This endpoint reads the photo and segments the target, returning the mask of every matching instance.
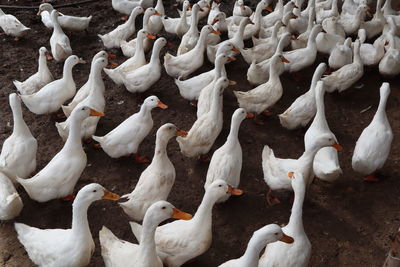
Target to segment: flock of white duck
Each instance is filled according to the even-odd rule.
[[[271,194],[272,190],[294,190],[294,200],[289,223],[283,228],[272,224],[255,231],[242,257],[229,261],[219,266],[307,266],[311,255],[311,244],[303,228],[302,207],[306,190],[315,177],[330,182],[335,181],[341,174],[337,151],[341,149],[325,118],[324,93],[349,89],[364,75],[364,66],[377,66],[383,76],[394,76],[400,74],[400,12],[392,9],[390,0],[377,0],[375,13],[372,18],[366,0],[345,0],[339,11],[338,0],[278,1],[274,7],[271,0],[261,0],[254,11],[241,0],[236,0],[231,17],[220,11],[220,3],[201,0],[192,6],[185,0],[179,18],[166,17],[162,0],[153,9],[151,0],[112,0],[113,9],[130,16],[127,21],[108,33],[98,34],[106,49],[119,48],[128,59],[116,68],[106,68],[112,55],[104,51],[98,52],[92,60],[88,81],[77,91],[72,72],[73,66],[85,62],[73,53],[69,39],[65,32],[87,30],[91,17],[77,17],[61,14],[48,3],[42,4],[39,9],[43,24],[53,30],[50,43],[52,58],[65,63],[62,78],[54,79],[46,63],[49,58],[46,47],[40,47],[38,71],[23,82],[13,81],[19,95],[12,93],[9,97],[14,123],[13,134],[4,141],[0,157],[0,220],[9,220],[17,217],[24,206],[14,186],[21,184],[32,200],[43,202],[60,198],[69,199],[87,163],[87,157],[82,147],[82,140],[93,138],[109,157],[116,158],[133,154],[136,161],[144,163],[149,161],[138,153],[139,145],[153,128],[152,108],[168,108],[155,96],[147,97],[138,112],[129,117],[105,136],[95,136],[97,124],[105,109],[104,87],[102,69],[117,85],[124,85],[130,93],[143,93],[160,79],[162,66],[160,59],[161,49],[168,44],[165,38],[156,36],[162,29],[182,39],[176,56],[166,52],[163,63],[166,72],[173,77],[182,97],[190,101],[197,101],[197,119],[187,133],[169,122],[157,130],[154,156],[149,166],[143,171],[134,190],[122,197],[128,200],[118,204],[132,220],[131,227],[140,244],[134,244],[118,239],[106,226],[99,232],[102,254],[106,266],[179,266],[208,250],[212,240],[212,209],[215,203],[228,200],[230,195],[242,195],[242,191],[238,189],[242,164],[242,151],[238,137],[240,124],[245,118],[264,113],[280,99],[283,93],[280,75],[286,71],[293,74],[314,64],[318,53],[329,56],[329,74],[325,76],[327,65],[321,62],[313,75],[309,91],[297,98],[288,109],[278,116],[282,126],[290,130],[306,126],[313,120],[304,137],[305,151],[299,159],[276,158],[272,149],[265,145],[262,154],[262,165],[265,181],[270,189],[267,198],[270,205],[280,201]],[[31,260],[39,266],[84,266],[89,264],[94,245],[87,219],[87,209],[92,202],[101,199],[119,200],[119,196],[108,191],[98,184],[88,184],[79,191],[73,202],[72,229],[39,229],[15,222],[15,229]],[[256,88],[246,91],[234,91],[240,107],[232,115],[230,132],[224,145],[217,149],[212,156],[206,177],[204,197],[194,216],[180,211],[166,201],[175,180],[175,169],[167,154],[167,144],[175,137],[184,156],[205,158],[223,128],[223,90],[235,83],[227,78],[225,64],[232,62],[239,53],[249,65],[246,78]],[[388,157],[393,136],[385,111],[390,89],[389,83],[383,83],[380,89],[380,103],[372,122],[363,131],[356,144],[352,160],[352,169],[366,176],[365,180],[376,181],[374,172],[381,168]],[[37,143],[23,119],[21,100],[32,113],[49,114],[61,109],[67,119],[55,126],[66,144],[44,168],[31,177],[36,170]],[[0,25],[6,34],[20,38],[30,30],[13,16],[0,11]],[[195,76],[190,76],[204,64],[204,55],[215,65],[214,69]],[[136,38],[126,41],[136,32],[135,19],[143,12],[143,28],[137,31]],[[244,40],[253,41],[253,48],[244,48]],[[180,219],[158,227],[167,218]],[[228,39],[221,41],[220,32],[227,32]],[[145,53],[152,50],[150,61],[146,62]],[[198,23],[203,20],[207,24],[199,30]],[[62,105],[73,97],[68,105]],[[270,12],[263,16],[263,10]]]

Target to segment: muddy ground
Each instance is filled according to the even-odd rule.
[[[304,205],[304,226],[313,246],[311,266],[381,266],[390,244],[389,237],[400,225],[399,205],[400,195],[399,165],[400,155],[400,144],[397,139],[400,134],[400,81],[398,77],[390,80],[392,92],[386,110],[395,135],[391,153],[384,168],[380,172],[381,182],[373,184],[363,182],[360,176],[351,170],[351,158],[355,143],[362,130],[370,123],[378,104],[380,84],[385,81],[375,69],[367,69],[364,77],[353,87],[341,94],[327,94],[325,98],[327,119],[332,130],[345,150],[340,153],[340,162],[344,173],[337,182],[331,184],[316,180],[310,187]],[[213,214],[213,242],[209,251],[184,266],[215,266],[227,260],[238,257],[242,254],[253,231],[269,223],[285,224],[289,220],[291,203],[288,196],[284,196],[282,204],[271,207],[267,206],[265,198],[267,187],[263,179],[261,164],[261,152],[264,144],[271,146],[277,156],[297,158],[303,153],[303,136],[297,131],[289,131],[280,126],[277,114],[282,112],[300,95],[308,90],[313,71],[320,61],[328,62],[322,55],[313,66],[302,71],[303,80],[296,82],[287,74],[282,75],[284,93],[282,99],[272,108],[273,116],[265,120],[265,126],[256,125],[250,120],[245,120],[241,126],[240,139],[243,150],[243,167],[240,187],[247,192],[244,196],[215,207]],[[0,36],[1,63],[0,72],[0,118],[0,140],[4,141],[12,132],[12,116],[8,103],[8,95],[16,91],[12,84],[13,79],[23,80],[36,71],[37,65],[38,48],[42,46],[49,48],[50,31],[45,28],[36,14],[37,10],[5,10],[15,15],[32,30],[25,39],[17,42],[4,35]],[[119,194],[125,194],[133,189],[141,173],[147,165],[136,164],[132,158],[111,159],[103,151],[87,146],[88,165],[76,186],[76,191],[88,183],[96,182]],[[168,146],[169,155],[176,168],[176,181],[169,198],[170,202],[182,210],[194,213],[203,195],[203,185],[208,165],[181,155],[177,144],[173,139]],[[195,120],[195,108],[189,105],[180,95],[172,79],[164,71],[162,77],[149,91],[170,106],[167,110],[154,109],[152,113],[155,127],[140,147],[140,153],[152,158],[156,129],[164,123],[171,122],[188,131]],[[89,61],[95,53],[103,48],[96,33],[107,33],[120,23],[120,15],[112,9],[110,0],[73,7],[59,9],[65,14],[84,15],[94,15],[88,33],[70,33],[71,44],[75,54]],[[103,225],[109,227],[118,237],[132,242],[136,242],[130,230],[127,217],[114,201],[98,201],[91,206],[88,216],[96,248],[90,266],[103,266],[98,237],[98,232]],[[41,228],[69,228],[71,221],[71,203],[56,200],[40,204],[29,199],[23,188],[18,188],[25,206],[21,214],[15,221]],[[138,98],[104,76],[106,87],[106,116],[100,120],[96,135],[103,135],[139,109],[140,102]],[[48,115],[38,116],[31,113],[24,107],[24,117],[39,145],[37,158],[39,171],[61,149],[63,143],[56,130],[52,117]],[[247,90],[251,88],[246,79],[247,64],[239,56],[237,61],[227,66],[228,76],[238,84],[227,89],[224,98],[224,128],[212,149],[216,149],[223,144],[229,131],[230,116],[238,106],[232,90]],[[23,247],[17,240],[12,221],[0,224],[0,266],[33,266]],[[73,73],[78,88],[87,80],[90,64],[75,66]],[[63,64],[50,61],[49,66],[55,77],[60,77]],[[4,1],[0,4],[25,5],[38,5],[39,1]],[[177,16],[170,0],[165,2],[167,14]],[[125,59],[119,50],[112,50],[118,57],[116,61],[121,64]],[[212,65],[207,62],[198,73],[211,69]],[[173,52],[177,49],[178,39],[167,36],[175,45]],[[70,1],[55,1],[59,4]],[[136,24],[141,26],[141,17]],[[359,113],[370,106],[368,111]]]

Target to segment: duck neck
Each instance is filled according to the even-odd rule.
[[[31,135],[30,131],[23,118],[22,110],[21,105],[19,102],[18,105],[15,105],[11,106],[12,110],[13,118],[13,134],[17,134],[19,135],[26,136]]]
[[[206,192],[199,207],[198,208],[192,220],[195,225],[197,224],[203,228],[211,228],[212,222],[212,209],[216,201],[209,197],[209,194]]]
[[[160,52],[162,47],[159,45],[154,45],[150,61],[150,64],[160,64]]]
[[[298,189],[294,191],[294,201],[292,206],[291,215],[289,220],[288,227],[293,227],[298,232],[304,232],[304,229],[302,217],[302,209],[305,196],[306,187],[305,182],[306,181],[302,181],[302,186],[298,188],[295,189]]]
[[[72,215],[72,232],[75,237],[84,238],[89,235],[91,236],[91,234],[87,217],[88,206],[89,208],[90,204],[85,201],[80,201],[79,194],[73,204]]]
[[[82,121],[71,116],[70,115],[71,121],[68,137],[66,142],[64,146],[65,149],[77,151],[75,150],[82,150],[81,131],[81,127]]]
[[[150,220],[150,218],[145,216],[143,223],[142,232],[142,234],[140,240],[139,247],[142,255],[143,255],[148,259],[154,259],[158,257],[156,251],[155,236],[155,232],[158,225]]]
[[[247,246],[246,250],[242,257],[243,262],[244,266],[252,267],[254,266],[258,266],[259,256],[261,251],[265,246],[262,242],[258,242],[256,239],[252,238],[249,242]]]

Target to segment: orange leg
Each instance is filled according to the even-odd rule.
[[[135,162],[140,163],[149,163],[150,161],[149,159],[144,156],[140,156],[138,153],[134,153],[134,158]]]

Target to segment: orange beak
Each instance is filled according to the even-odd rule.
[[[147,34],[147,36],[146,34],[147,38],[152,39],[156,39],[156,36],[155,35]]]
[[[104,116],[104,113],[102,112],[97,111],[93,109],[90,109],[90,114],[88,115],[92,116],[96,116],[100,117]]]
[[[160,101],[157,103],[157,107],[164,109],[167,109],[169,107]]]
[[[254,118],[255,114],[254,116],[254,113],[247,113],[246,118]]]
[[[116,55],[112,54],[108,54],[108,59],[115,59],[116,57]]]
[[[294,172],[289,172],[288,175],[288,177],[292,179],[294,176]]]
[[[343,149],[344,148],[340,145],[336,143],[331,146],[333,147],[338,151],[342,151]]]
[[[104,194],[102,198],[102,199],[113,200],[119,200],[120,198],[120,196],[116,194],[106,190],[104,190]]]
[[[231,50],[237,53],[238,53],[241,51],[237,48],[235,47],[234,46]]]
[[[154,15],[158,16],[162,16],[162,14],[157,11],[155,11]]]
[[[215,34],[220,35],[221,33],[221,32],[217,30],[213,30],[212,33]]]
[[[185,137],[188,135],[188,132],[178,129],[176,132],[177,137],[178,136]]]
[[[180,209],[173,208],[173,213],[171,217],[172,218],[185,220],[189,220],[192,219],[193,216],[191,214],[178,210]]]
[[[283,235],[279,241],[291,244],[292,242],[293,244],[294,240],[292,237],[288,236],[285,234],[283,234]]]
[[[119,65],[117,63],[113,62],[109,62],[108,65],[108,67],[113,68],[117,67]]]
[[[213,25],[215,24],[219,21],[217,19],[213,19],[212,23],[210,24]]]
[[[234,57],[228,57],[228,61],[231,61],[229,62],[234,61],[237,59]]]
[[[267,7],[264,9],[270,12],[273,12],[273,9],[270,7]]]
[[[235,195],[239,196],[245,193],[243,192],[245,191],[238,189],[236,189],[229,185],[228,186],[228,193],[232,194],[230,195]]]

